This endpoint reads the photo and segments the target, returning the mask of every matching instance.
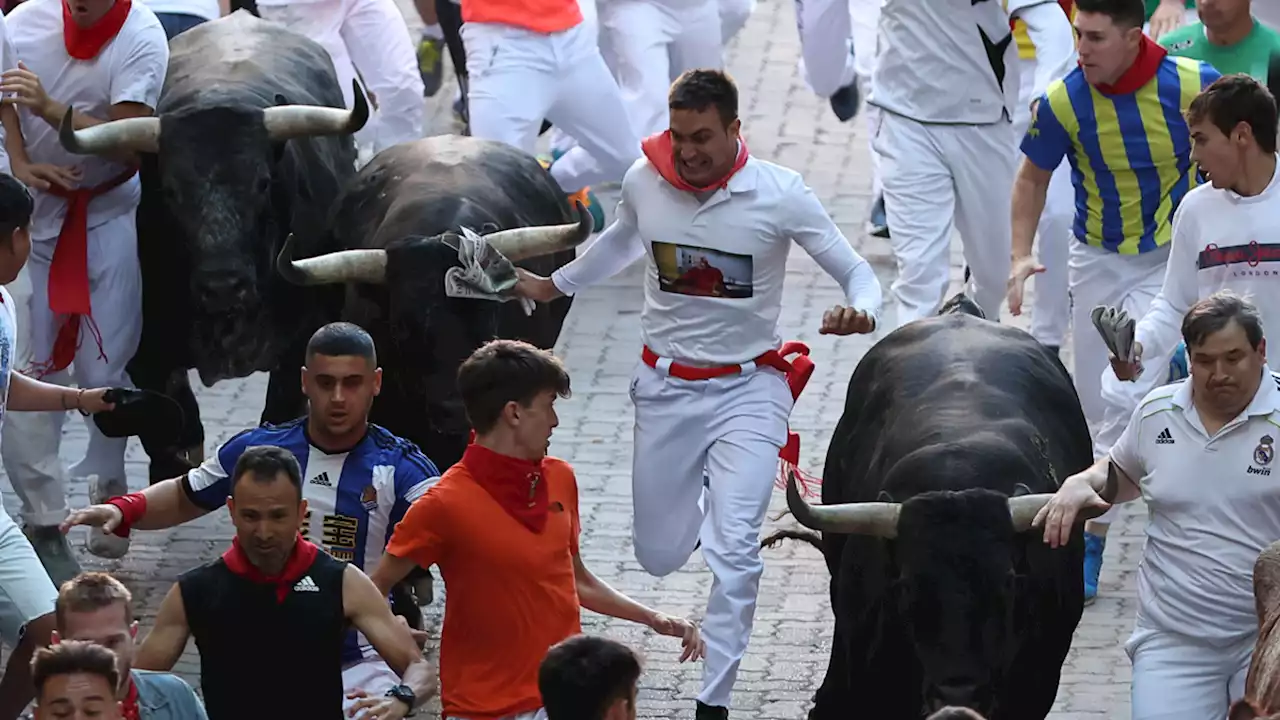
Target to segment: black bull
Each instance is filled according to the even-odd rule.
[[[544,275],[573,258],[572,247],[585,237],[561,189],[531,156],[469,138],[439,138],[388,149],[356,177],[352,135],[369,117],[360,91],[355,110],[345,111],[331,60],[319,45],[291,31],[239,12],[185,32],[171,42],[170,64],[156,117],[111,123],[76,132],[65,122],[60,138],[69,150],[84,153],[139,152],[144,196],[138,212],[139,254],[143,277],[143,335],[128,371],[137,386],[170,394],[182,405],[187,422],[177,442],[142,435],[153,482],[184,472],[201,454],[204,434],[186,370],[196,368],[206,385],[263,370],[272,373],[261,421],[278,422],[298,416],[304,409],[298,374],[307,337],[323,323],[345,317],[366,327],[376,336],[387,388],[374,407],[374,421],[417,443],[443,468],[460,458],[467,434],[452,376],[458,364],[483,341],[496,336],[522,338],[544,348],[553,347],[571,301],[566,297],[524,316],[515,304],[445,298],[442,275],[458,258],[432,239],[465,225],[484,232],[540,225],[574,225],[557,252],[520,263]],[[290,253],[305,259],[350,250],[386,249],[398,258],[384,282],[300,287],[297,273],[278,274],[275,263],[291,233]]]
[[[918,720],[948,704],[973,708],[992,720],[1043,720],[1055,701],[1062,666],[1083,608],[1083,538],[1078,529],[1066,547],[1051,550],[1029,523],[1063,480],[1093,463],[1090,434],[1069,375],[1057,356],[1022,331],[972,316],[962,296],[949,303],[941,316],[911,323],[886,336],[863,357],[849,383],[845,411],[835,431],[826,459],[821,506],[808,506],[791,481],[787,504],[801,524],[823,532],[818,542],[831,574],[830,593],[835,622],[832,652],[825,680],[815,697],[810,720],[864,718],[871,720]]]

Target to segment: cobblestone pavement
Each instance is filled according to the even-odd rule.
[[[575,463],[580,483],[584,558],[597,574],[637,599],[671,613],[701,616],[711,579],[698,553],[684,570],[662,579],[652,578],[638,566],[631,551],[629,480],[633,426],[627,382],[639,355],[638,310],[642,299],[638,265],[578,298],[556,351],[566,359],[574,378],[575,396],[563,402],[551,452]],[[753,154],[799,169],[863,255],[874,262],[886,291],[894,271],[888,244],[861,233],[871,190],[863,119],[840,125],[826,104],[804,86],[797,71],[798,45],[790,2],[764,0],[729,52],[729,68],[741,87],[744,126]],[[795,720],[806,717],[811,695],[826,674],[832,619],[827,594],[827,572],[818,553],[806,545],[795,543],[764,551],[766,565],[753,637],[732,704],[736,717]],[[1141,547],[1141,506],[1129,506],[1112,530],[1097,603],[1086,610],[1063,674],[1054,720],[1128,718],[1129,664],[1120,647],[1130,630],[1135,602],[1133,573]],[[803,467],[820,472],[829,439],[842,410],[847,380],[871,339],[821,337],[817,332],[822,311],[840,300],[838,289],[801,250],[791,253],[781,324],[784,338],[808,342],[819,367],[792,414],[792,427],[803,435]],[[83,534],[72,536],[84,567],[112,571],[133,589],[142,625],[150,625],[159,602],[178,573],[220,554],[232,534],[224,513],[166,532],[139,533],[129,556],[118,562],[103,561],[82,551]],[[638,711],[641,717],[690,718],[702,668],[678,665],[676,641],[584,612],[585,630],[606,633],[642,649],[647,658]],[[215,444],[257,421],[266,384],[262,375],[198,390],[211,452]],[[430,103],[432,133],[453,131],[451,104],[455,87],[451,80]],[[63,460],[70,463],[85,446],[84,426],[73,414],[63,446]],[[132,488],[145,486],[145,457],[135,440],[128,455]],[[198,682],[198,662],[191,646],[177,669],[194,683]],[[83,506],[88,491],[82,482],[70,487],[73,507]],[[6,508],[16,514],[17,502],[4,482]],[[780,491],[773,501],[771,517],[786,507]],[[401,0],[412,27],[420,25],[407,0]],[[429,617],[439,621],[439,598]],[[960,260],[957,252],[955,279],[959,281]]]

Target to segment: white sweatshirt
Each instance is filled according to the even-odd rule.
[[[1183,317],[1193,304],[1219,290],[1229,289],[1247,297],[1257,306],[1263,318],[1265,338],[1280,339],[1280,238],[1275,237],[1280,224],[1280,171],[1279,167],[1263,193],[1253,197],[1243,197],[1230,190],[1214,188],[1207,183],[1196,188],[1185,196],[1174,216],[1171,245],[1163,286],[1150,308],[1136,326],[1136,339],[1142,343],[1144,366],[1169,356],[1180,341]]]
[[[610,277],[646,256],[645,300],[641,316],[642,339],[658,356],[705,365],[742,364],[781,344],[777,326],[788,254],[794,239],[843,289],[848,305],[876,317],[881,309],[882,289],[870,265],[853,249],[798,172],[753,157],[720,189],[703,202],[692,194],[673,187],[642,157],[625,174],[616,220],[585,253],[550,276],[556,287],[568,296]]]

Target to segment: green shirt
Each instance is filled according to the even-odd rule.
[[[1173,55],[1207,62],[1223,75],[1240,73],[1245,74],[1264,84],[1268,82],[1268,64],[1273,53],[1280,53],[1280,34],[1255,20],[1253,30],[1242,40],[1230,46],[1220,46],[1209,42],[1205,35],[1203,25],[1199,22],[1181,27],[1168,33],[1159,39],[1159,43]]]
[[[1146,20],[1150,20],[1155,11],[1161,3],[1161,0],[1145,0],[1146,16]],[[1194,0],[1186,0],[1185,5],[1185,9],[1195,9],[1195,4]]]

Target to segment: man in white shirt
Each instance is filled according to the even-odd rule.
[[[1024,19],[1037,50],[1037,92],[1066,72],[1073,48],[1071,27],[1056,0],[1009,0],[1007,12],[1000,2],[966,0],[885,0],[881,9],[877,58],[868,103],[883,111],[873,145],[881,158],[880,165],[890,237],[900,272],[891,289],[898,306],[896,326],[937,313],[950,286],[950,253],[953,223],[960,231],[966,261],[972,273],[975,301],[989,317],[998,318],[1005,293],[1012,248],[1010,214],[1016,147],[1011,120],[1019,89],[1017,76],[1008,77],[1017,60],[1010,27],[1010,16]]]
[[[788,436],[787,419],[805,378],[807,347],[796,350],[782,343],[777,331],[787,259],[793,239],[841,286],[849,306],[833,306],[823,317],[821,333],[842,335],[873,332],[881,303],[881,287],[870,265],[854,251],[797,172],[750,156],[740,136],[737,88],[721,71],[694,70],[677,79],[670,92],[670,131],[644,140],[645,156],[625,174],[616,220],[584,254],[546,279],[523,272],[516,292],[543,302],[596,285],[645,256],[647,268],[641,324],[644,350],[630,389],[636,412],[633,473],[634,543],[637,560],[648,572],[661,577],[680,569],[698,545],[716,578],[702,628],[707,647],[703,686],[697,705],[697,720],[726,719],[732,687],[750,635],[762,569],[757,543],[781,455],[785,464],[797,462],[798,438]],[[789,363],[785,358],[796,351],[803,355]]]
[[[1162,380],[1180,342],[1179,329],[1182,317],[1196,301],[1225,288],[1248,294],[1257,306],[1271,337],[1280,337],[1280,245],[1264,241],[1280,223],[1280,175],[1277,171],[1277,101],[1261,83],[1244,75],[1232,75],[1217,80],[1191,103],[1187,116],[1193,141],[1192,158],[1211,182],[1189,192],[1174,215],[1170,253],[1161,290],[1135,328],[1135,363],[1127,363],[1111,357],[1112,372],[1102,374],[1102,397],[1107,404],[1103,435],[1118,437],[1137,403]],[[1138,373],[1140,366],[1147,365],[1149,372]]]
[[[424,88],[414,44],[405,21],[394,0],[257,0],[258,12],[263,19],[279,23],[325,47],[333,61],[347,108],[354,107],[353,81],[357,78],[376,101],[369,104],[376,111],[364,128],[354,136],[365,160],[390,146],[423,138],[425,118]]]
[[[1266,344],[1258,309],[1230,291],[1220,291],[1194,304],[1180,324],[1190,357],[1191,378],[1152,390],[1135,411],[1119,440],[1090,468],[1069,478],[1033,521],[1051,547],[1063,545],[1075,531],[1075,520],[1082,509],[1144,498],[1149,519],[1138,575],[1138,606],[1134,632],[1124,647],[1133,665],[1131,694],[1132,720],[1225,720],[1230,703],[1242,696],[1258,629],[1251,572],[1260,552],[1280,536],[1280,486],[1272,476],[1280,427],[1280,378],[1266,366]]]
[[[58,127],[71,108],[76,129],[109,120],[153,115],[165,76],[169,55],[166,35],[154,13],[143,4],[112,0],[27,0],[5,18],[20,66],[0,76],[1,114],[14,175],[35,191],[31,257],[27,268],[31,287],[29,335],[23,338],[33,361],[23,371],[52,383],[68,384],[72,374],[66,371],[74,359],[74,380],[80,388],[132,386],[125,369],[137,347],[141,331],[141,281],[136,248],[136,211],[141,195],[134,157],[111,159],[70,154],[58,142]],[[22,514],[33,543],[55,581],[67,579],[79,570],[57,526],[69,512],[58,454],[63,412],[16,422],[6,435],[3,453],[6,469],[22,502]],[[127,438],[107,438],[92,421],[86,423],[90,441],[84,459],[70,470],[73,476],[90,478],[94,502],[127,492],[124,457]],[[110,545],[115,539],[98,532],[89,542]]]
[[[0,638],[9,646],[10,654],[0,680],[0,720],[15,719],[33,697],[30,670],[31,657],[36,648],[48,644],[55,625],[54,611],[57,592],[28,540],[6,512],[0,509]],[[0,424],[7,425],[6,411],[56,411],[76,407],[91,412],[112,409],[102,400],[105,389],[78,391],[32,379],[12,371],[18,355],[18,319],[13,298],[5,287],[13,282],[27,261],[31,248],[30,225],[34,204],[28,189],[10,175],[0,173]],[[45,415],[53,412],[26,412],[19,416]]]

